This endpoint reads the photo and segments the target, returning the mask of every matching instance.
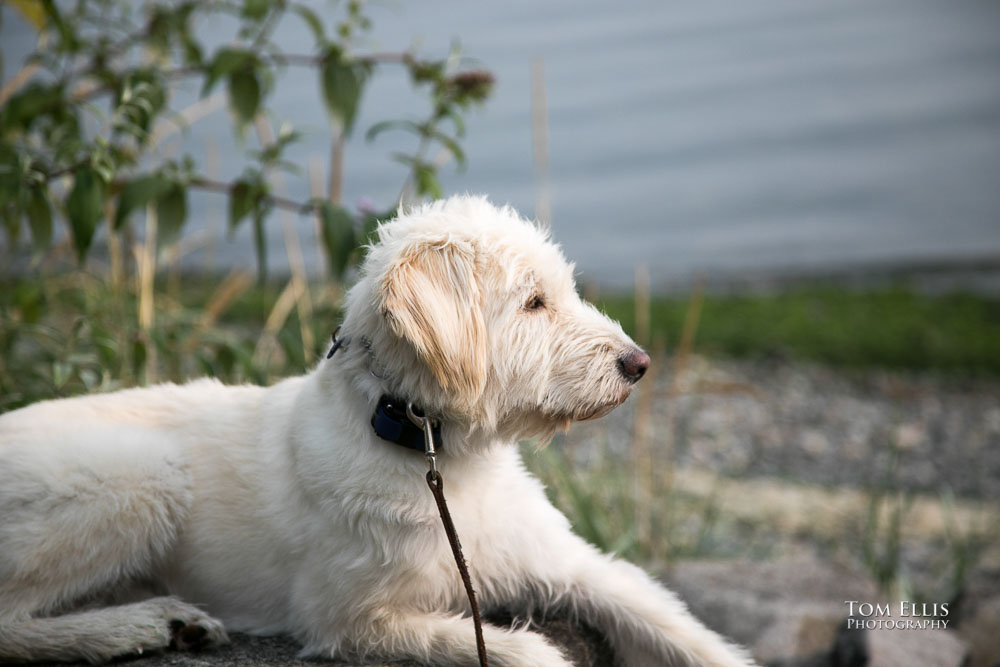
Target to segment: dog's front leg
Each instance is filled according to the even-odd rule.
[[[568,611],[602,632],[613,646],[619,664],[628,667],[667,665],[671,667],[739,667],[754,664],[745,654],[699,622],[678,598],[636,566],[604,554],[571,532],[568,522],[544,497],[541,486],[533,483],[520,488],[508,508],[521,507],[531,511],[518,512],[516,519],[505,513],[505,521],[494,524],[493,548],[503,554],[495,562],[503,565],[482,574],[497,594],[493,602],[498,605],[534,609],[546,607]]]
[[[578,557],[566,571],[564,600],[559,601],[605,633],[614,648],[619,663],[629,667],[651,665],[732,667],[752,665],[752,661],[742,652],[694,618],[679,599],[639,568],[629,563],[599,553],[581,541],[574,550]]]

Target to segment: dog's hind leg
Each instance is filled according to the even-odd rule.
[[[96,438],[69,446],[0,437],[0,587],[0,658],[31,659],[99,659],[171,643],[171,621],[182,621],[185,628],[198,610],[166,597],[131,605],[64,614],[135,581],[152,577],[174,543],[191,503],[190,480],[186,466],[159,434],[150,431],[132,433],[142,445],[118,446],[110,437],[88,447]],[[205,629],[206,634],[218,634],[211,622]]]
[[[99,451],[0,443],[0,570],[0,619],[28,615],[51,615],[84,599],[132,579],[148,577],[153,566],[164,557],[173,544],[191,502],[189,474],[180,459],[157,454],[153,441],[138,454],[137,448],[109,447]]]
[[[116,657],[141,654],[147,651],[169,648],[186,649],[225,643],[228,639],[221,623],[209,617],[195,607],[171,597],[158,597],[136,603],[42,618],[28,618],[0,621],[0,661],[77,661],[83,659],[97,664]]]

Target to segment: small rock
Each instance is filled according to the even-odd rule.
[[[807,429],[802,433],[801,449],[814,458],[826,454],[830,447],[829,440],[823,432],[813,429]]]
[[[967,643],[970,649],[970,662],[969,667],[993,667],[1000,659],[1000,596],[996,596],[979,604],[968,617],[961,621],[956,631]]]
[[[912,423],[906,423],[898,426],[895,430],[895,443],[897,448],[902,451],[911,451],[916,449],[926,438],[925,429],[918,424]]]
[[[828,653],[835,641],[844,616],[842,612],[829,609],[818,608],[813,610],[799,609],[777,617],[758,640],[753,645],[752,651],[756,659],[767,664],[783,663],[808,658],[817,654]]]
[[[845,600],[877,600],[877,588],[865,577],[809,555],[768,562],[699,562],[679,563],[667,576],[668,584],[689,606],[694,614],[710,627],[738,643],[749,647],[756,658],[763,661],[807,655],[831,645],[841,622],[848,613]]]
[[[946,630],[916,629],[904,630],[882,629],[865,631],[869,658],[868,667],[911,667],[917,665],[923,665],[939,667],[961,667],[965,664],[969,651],[967,644],[953,633]]]

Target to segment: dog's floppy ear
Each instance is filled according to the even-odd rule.
[[[384,276],[380,286],[381,308],[393,332],[410,343],[444,389],[465,404],[472,404],[483,392],[487,370],[487,345],[479,285],[476,272],[476,253],[471,245],[452,241],[420,242],[405,250]]]

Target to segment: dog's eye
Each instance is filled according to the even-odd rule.
[[[536,311],[541,309],[545,307],[544,299],[539,295],[535,294],[524,304],[524,309],[530,311]]]

